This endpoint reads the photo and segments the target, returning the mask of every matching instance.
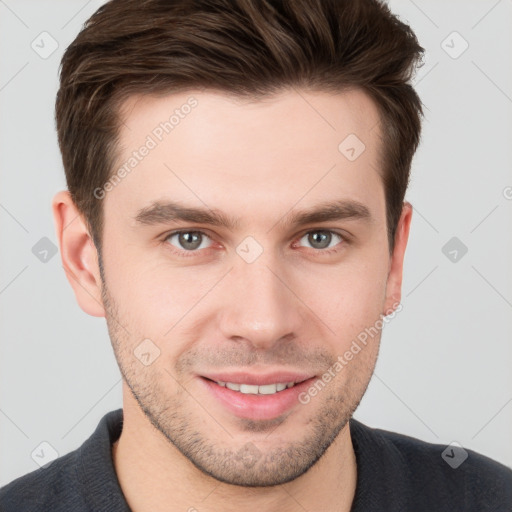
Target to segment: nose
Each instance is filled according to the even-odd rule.
[[[235,258],[234,265],[226,278],[224,300],[219,304],[220,316],[220,330],[225,339],[243,342],[251,345],[256,349],[271,350],[274,345],[297,336],[301,320],[300,309],[306,307],[295,294],[292,286],[289,282],[291,273],[286,271],[282,261],[264,251],[255,261],[249,263],[240,258]]]

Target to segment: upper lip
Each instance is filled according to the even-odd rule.
[[[263,385],[279,383],[287,383],[291,382],[298,383],[314,377],[312,374],[302,372],[286,371],[274,371],[270,373],[250,373],[246,371],[228,372],[202,374],[201,376],[216,382],[227,382],[240,384],[259,385]]]

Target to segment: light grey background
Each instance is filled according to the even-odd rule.
[[[366,423],[444,445],[455,441],[512,467],[512,349],[511,338],[512,316],[512,142],[511,0],[467,1],[393,0],[389,6],[411,25],[428,54],[415,82],[427,111],[422,142],[413,165],[412,184],[406,198],[415,206],[406,260],[401,311],[385,329],[375,375],[355,417]],[[80,447],[106,412],[121,406],[121,379],[103,318],[89,317],[79,308],[64,273],[58,253],[43,264],[31,250],[43,236],[56,243],[50,203],[55,192],[66,187],[57,144],[53,116],[59,60],[65,48],[77,34],[83,22],[104,2],[100,1],[0,0],[0,224],[1,230],[0,273],[0,486],[39,467],[31,455],[45,441],[61,455]],[[453,263],[441,249],[454,236],[469,248],[466,254]],[[39,52],[50,51],[52,42],[45,30],[59,45],[52,55],[43,58],[30,46],[34,40]],[[470,46],[460,56],[465,40]]]

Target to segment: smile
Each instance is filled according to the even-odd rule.
[[[290,412],[297,407],[303,407],[297,397],[316,379],[310,375],[283,371],[265,375],[258,375],[246,373],[229,373],[205,376],[198,376],[198,380],[205,389],[210,399],[226,412],[237,417],[255,420],[269,420]]]

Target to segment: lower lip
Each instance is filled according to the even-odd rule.
[[[266,420],[275,418],[280,416],[299,403],[298,398],[301,392],[305,391],[311,384],[314,378],[309,379],[284,390],[271,395],[247,394],[231,390],[203,377],[199,378],[216,399],[230,412],[241,418],[256,420]]]

